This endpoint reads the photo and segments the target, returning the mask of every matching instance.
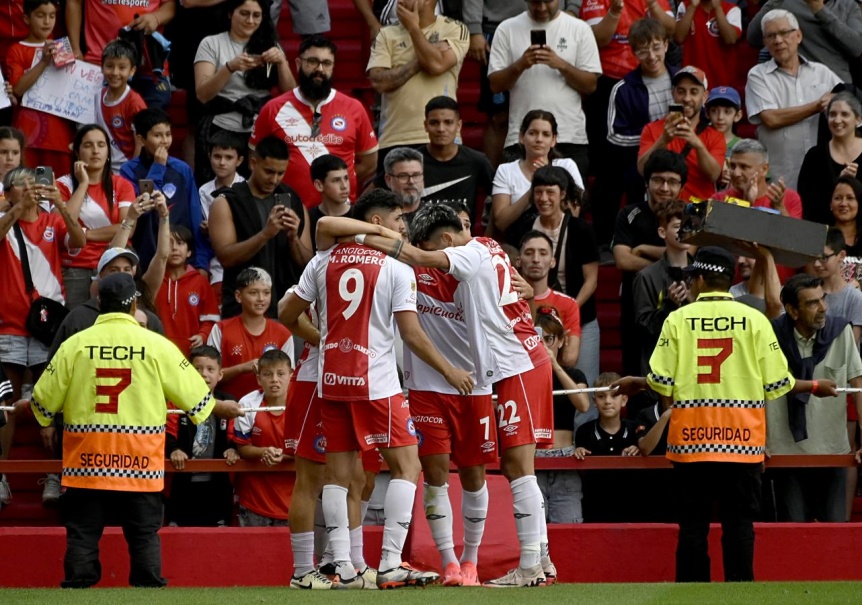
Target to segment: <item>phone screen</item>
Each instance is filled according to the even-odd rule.
[[[546,34],[546,30],[531,30],[530,33],[531,45],[538,45],[543,46],[547,44]]]

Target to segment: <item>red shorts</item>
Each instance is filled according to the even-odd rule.
[[[496,383],[498,399],[496,407],[498,423],[498,442],[501,453],[513,447],[530,444],[542,444],[553,443],[553,390],[552,365],[548,363],[521,374],[503,379]]]
[[[363,451],[376,448],[387,448],[417,445],[416,433],[410,413],[409,405],[401,393],[393,396],[369,401],[349,401],[321,400],[321,414],[327,451],[332,452]]]
[[[325,463],[326,440],[323,434],[320,407],[320,400],[317,394],[317,382],[312,382],[291,380],[288,392],[285,417],[285,454],[300,457],[319,463]]]
[[[450,454],[452,459],[459,468],[463,468],[496,462],[497,456],[496,431],[492,428],[495,421],[493,401],[491,395],[465,396],[410,390],[409,395],[410,410],[413,417],[419,441],[419,456],[424,456],[444,454]]]
[[[383,461],[382,457],[377,449],[369,449],[361,453],[361,457],[363,469],[365,472],[369,472],[375,474],[379,474],[382,468]]]

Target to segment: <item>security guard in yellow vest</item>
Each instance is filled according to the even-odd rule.
[[[693,264],[685,270],[692,276],[691,290],[697,301],[673,312],[666,320],[651,359],[647,385],[661,396],[664,406],[672,408],[668,437],[667,457],[673,461],[677,479],[679,536],[676,557],[676,581],[681,582],[710,582],[710,567],[707,540],[714,501],[719,502],[725,581],[753,581],[754,523],[760,509],[762,463],[765,457],[766,435],[765,402],[799,390],[827,393],[834,392],[834,383],[793,380],[769,320],[757,310],[738,302],[728,293],[735,271],[735,258],[723,248],[705,247],[698,250]]]
[[[161,498],[164,473],[166,398],[187,412],[194,424],[206,420],[216,403],[203,379],[170,340],[140,327],[134,317],[137,293],[133,277],[122,272],[105,277],[99,284],[100,315],[94,326],[71,337],[63,343],[35,386],[31,406],[37,421],[46,427],[58,412],[64,412],[63,470],[61,483],[66,489],[60,500],[61,516],[68,533],[62,587],[87,587],[96,584],[101,577],[98,543],[106,524],[121,524],[130,549],[131,565],[129,583],[134,586],[164,586],[158,533],[164,513]]]

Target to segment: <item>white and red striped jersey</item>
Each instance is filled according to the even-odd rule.
[[[296,191],[307,209],[321,202],[320,192],[315,189],[309,174],[310,166],[314,159],[326,154],[336,155],[347,163],[350,181],[350,199],[355,200],[358,191],[355,169],[355,158],[376,151],[378,146],[372,123],[363,105],[355,99],[335,90],[314,108],[311,103],[303,98],[298,87],[269,101],[262,109],[255,122],[250,140],[250,146],[254,147],[263,138],[270,135],[283,139],[290,149],[289,165],[282,180]]]
[[[60,214],[40,212],[37,219],[31,222],[18,219],[24,239],[34,288],[33,299],[42,296],[61,303],[65,302],[62,275],[61,255],[68,245],[68,230]],[[4,301],[0,308],[0,334],[25,336],[29,335],[25,325],[32,299],[27,293],[22,264],[22,257],[14,226],[0,242],[0,281],[3,285]]]
[[[318,254],[320,261],[309,270],[304,271],[295,293],[304,300],[317,303],[320,326],[319,396],[331,400],[375,400],[401,393],[395,357],[395,326],[394,313],[407,311],[416,313],[416,285],[412,269],[381,252],[360,244],[341,244]]]
[[[455,294],[460,282],[451,275],[439,270],[419,267],[414,270],[417,284],[417,308],[420,325],[445,359],[455,367],[467,371],[476,372],[469,348],[469,335],[462,309],[455,301]],[[459,391],[447,383],[443,376],[413,353],[408,347],[404,347],[404,374],[405,384],[409,389],[439,393],[459,395]],[[483,395],[491,393],[490,385],[473,390],[473,395]]]
[[[537,335],[528,304],[522,300],[512,286],[514,271],[507,255],[494,239],[481,237],[472,239],[467,245],[448,248],[443,251],[449,258],[449,273],[460,282],[455,294],[455,302],[464,314],[475,369],[477,386],[481,387],[524,372],[550,362],[541,338]]]

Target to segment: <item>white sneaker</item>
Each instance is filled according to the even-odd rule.
[[[545,575],[546,585],[550,586],[556,583],[557,579],[557,570],[554,564],[549,560],[547,562],[542,564],[543,572]]]
[[[385,571],[378,571],[377,576],[377,587],[380,589],[386,589],[403,587],[408,586],[417,586],[422,587],[435,582],[439,579],[439,575],[435,572],[417,570],[405,562],[400,565],[401,566]]]
[[[541,564],[527,569],[523,569],[519,567],[512,570],[502,577],[497,579],[485,582],[482,586],[489,587],[509,588],[522,587],[531,587],[540,586],[545,583],[545,576],[543,572]]]
[[[365,583],[364,589],[377,590],[377,584],[376,586],[377,576],[377,570],[367,565],[363,571],[357,571],[357,577],[362,577]]]
[[[291,577],[290,588],[317,590],[337,590],[345,588],[333,582],[317,571],[313,570],[299,578],[295,577]]]
[[[49,474],[37,482],[38,483],[43,485],[42,500],[43,505],[48,506],[52,506],[58,504],[61,492],[61,484],[59,475],[55,474]]]
[[[10,504],[12,500],[12,496],[10,488],[5,474],[0,477],[0,504],[6,505]]]

